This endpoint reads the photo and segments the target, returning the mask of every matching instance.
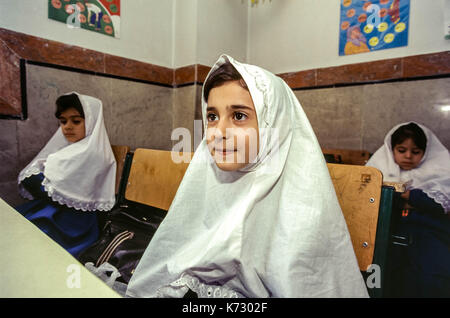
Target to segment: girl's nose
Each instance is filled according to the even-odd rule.
[[[225,120],[219,120],[219,121],[216,127],[217,129],[215,138],[217,139],[221,138],[222,139],[227,139],[227,129],[229,129],[230,128],[228,122]]]
[[[411,158],[412,156],[412,155],[411,151],[406,151],[405,154],[406,159],[407,158]]]

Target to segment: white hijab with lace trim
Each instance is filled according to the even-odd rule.
[[[197,149],[181,183],[166,217],[158,229],[140,261],[128,286],[127,295],[133,297],[183,297],[189,288],[202,297],[367,297],[367,291],[359,269],[346,224],[320,147],[307,118],[293,92],[282,79],[258,67],[240,63],[228,56],[222,55],[211,70],[210,74],[227,60],[231,62],[245,80],[253,100],[257,114],[261,148],[256,161],[240,171],[228,172],[220,170],[213,161],[204,137]],[[202,98],[203,119],[206,127],[206,101]]]
[[[383,174],[384,181],[399,182],[407,183],[407,189],[420,189],[430,197],[443,206],[446,213],[450,212],[450,155],[448,150],[439,140],[432,131],[423,125],[415,122],[408,122],[399,124],[392,128],[385,137],[383,146],[378,149],[369,160],[366,165],[375,167],[380,170]],[[427,146],[423,157],[418,167],[411,170],[403,170],[395,163],[391,143],[392,134],[400,127],[411,123],[415,123],[423,130],[427,139]]]
[[[34,199],[21,185],[22,181],[29,176],[43,173],[45,177],[42,184],[52,200],[78,210],[89,211],[99,210],[106,211],[111,209],[115,202],[115,185],[116,163],[106,131],[103,116],[102,103],[99,99],[73,92],[78,95],[85,115],[85,125],[86,137],[76,143],[69,143],[64,136],[60,127],[40,152],[19,174],[18,181],[21,194],[28,199]]]

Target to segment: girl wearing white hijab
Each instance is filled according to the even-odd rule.
[[[367,297],[367,291],[357,264],[347,227],[322,153],[313,131],[295,95],[282,79],[258,67],[238,62],[223,54],[212,68],[203,88],[202,109],[206,135],[196,151],[181,183],[167,215],[146,250],[128,286],[127,297],[187,297],[191,294],[204,297]],[[235,146],[236,135],[245,136],[245,146]],[[256,128],[256,138],[252,138],[251,127]],[[248,155],[253,149],[255,156]]]
[[[392,269],[392,296],[423,297],[450,297],[450,225],[448,214],[450,207],[450,156],[448,151],[430,129],[420,124],[413,122],[398,124],[390,130],[386,136],[382,147],[376,151],[366,165],[378,168],[382,173],[385,181],[399,182],[406,183],[407,191],[398,198],[398,214],[394,224],[394,231],[397,236],[407,237],[408,246],[394,245],[390,250]]]
[[[21,206],[16,209],[69,252],[76,257],[80,252],[98,239],[97,215],[90,211],[106,211],[111,209],[115,202],[115,183],[116,163],[105,128],[101,101],[93,97],[83,95],[73,92],[59,97],[56,102],[57,108],[55,115],[60,120],[60,126],[53,136],[38,154],[20,173],[18,177],[19,188],[22,195],[32,201]]]

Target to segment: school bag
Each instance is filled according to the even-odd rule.
[[[118,197],[116,206],[102,217],[99,213],[101,228],[100,238],[92,245],[80,253],[78,259],[82,264],[91,263],[97,268],[107,262],[117,269],[120,275],[116,280],[127,285],[144,252],[160,224],[165,217],[187,167],[189,163],[175,163],[170,157],[172,152],[139,148],[133,153],[127,153],[118,192]]]

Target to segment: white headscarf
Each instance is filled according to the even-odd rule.
[[[19,184],[26,178],[32,175],[43,173],[45,177],[42,184],[50,197],[55,201],[78,210],[88,211],[99,210],[106,211],[111,209],[115,202],[115,185],[116,163],[106,131],[103,116],[102,103],[99,99],[74,92],[78,96],[82,105],[85,117],[85,126],[86,138],[74,143],[69,143],[64,136],[60,127],[40,152],[19,174],[18,181],[22,195],[30,200],[34,198]]]
[[[357,262],[348,231],[321,149],[307,118],[293,92],[282,79],[258,67],[238,62],[223,54],[212,68],[210,74],[227,60],[231,62],[245,80],[253,100],[257,114],[261,148],[256,163],[250,164],[242,171],[228,172],[220,170],[213,161],[204,137],[197,149],[181,183],[167,215],[146,250],[128,286],[127,295],[133,297],[183,297],[189,288],[202,297],[363,297],[368,295]],[[206,127],[206,101],[202,98],[203,119]],[[275,149],[279,140],[279,152]]]
[[[430,197],[443,206],[446,213],[450,210],[450,155],[448,150],[442,144],[432,131],[423,125],[413,122],[407,122],[395,126],[389,131],[384,140],[384,144],[377,150],[369,160],[366,165],[375,167],[382,172],[384,181],[399,182],[403,182],[407,183],[407,189],[420,189]],[[427,146],[423,157],[418,167],[411,170],[403,170],[395,163],[391,143],[392,134],[400,127],[411,123],[415,123],[423,130],[427,139]]]

